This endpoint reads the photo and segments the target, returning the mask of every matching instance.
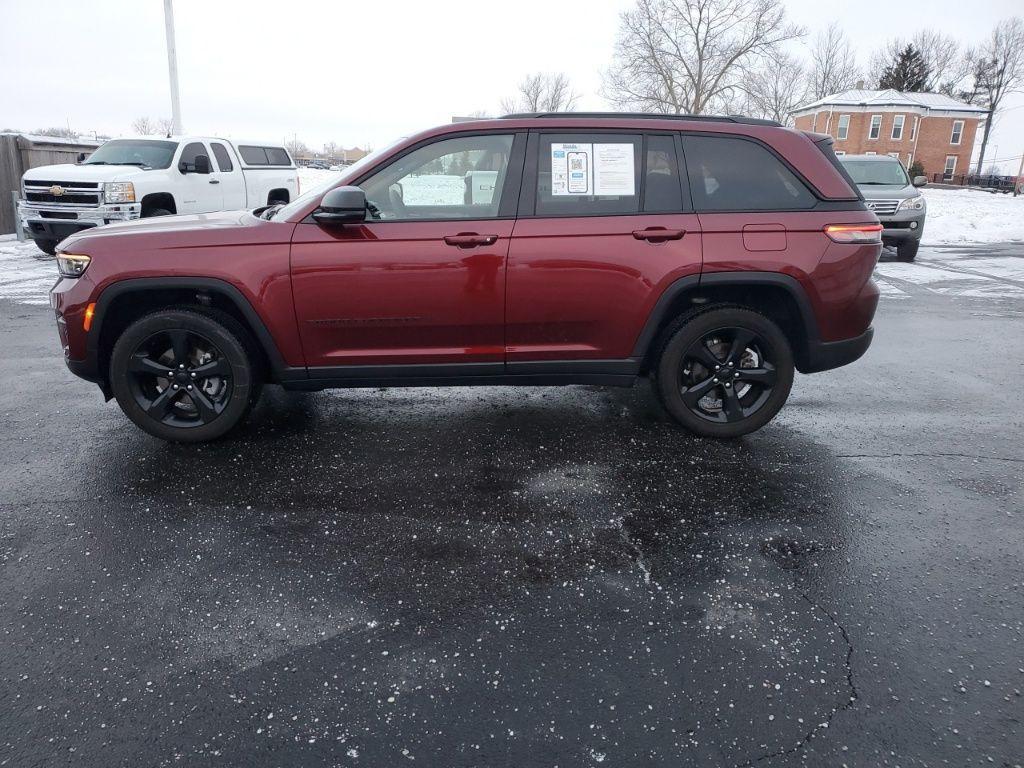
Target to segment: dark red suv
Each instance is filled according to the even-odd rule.
[[[648,375],[665,408],[682,425],[701,436],[734,437],[761,427],[779,411],[790,390],[795,369],[808,374],[853,362],[869,347],[878,292],[870,278],[880,251],[881,228],[831,150],[830,139],[754,119],[607,114],[525,114],[438,127],[389,147],[286,205],[248,211],[139,220],[73,235],[60,245],[61,278],[50,293],[67,362],[73,373],[97,383],[139,427],[164,439],[194,442],[219,437],[240,422],[266,382],[297,390],[374,386],[631,384]]]

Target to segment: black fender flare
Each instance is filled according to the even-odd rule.
[[[177,276],[173,277],[153,277],[133,278],[115,282],[104,288],[96,300],[92,323],[86,346],[86,357],[98,378],[105,378],[98,370],[99,341],[105,316],[114,300],[126,294],[158,290],[187,290],[199,293],[216,293],[228,299],[241,313],[254,333],[256,340],[266,355],[275,378],[279,378],[288,369],[273,338],[262,319],[242,292],[232,284],[219,278]]]
[[[643,359],[655,341],[656,335],[676,299],[685,291],[698,290],[703,287],[734,286],[769,286],[782,288],[790,295],[799,311],[808,342],[808,352],[821,344],[817,320],[810,302],[803,287],[795,278],[781,273],[736,271],[705,273],[685,276],[676,280],[667,287],[657,301],[633,347],[632,358]]]

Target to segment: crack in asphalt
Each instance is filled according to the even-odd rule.
[[[836,458],[936,458],[947,457],[994,461],[1001,461],[1017,463],[1024,463],[1024,458],[979,455],[950,452],[939,452],[935,453],[901,453],[879,454],[837,454]]]
[[[635,558],[634,562],[643,574],[644,583],[648,585],[652,584],[652,575],[649,566],[644,558],[644,554],[642,549],[631,536],[627,529],[627,525],[624,518],[620,518],[618,527],[621,536],[624,542],[632,551]],[[660,585],[655,582],[655,586],[660,590]]]
[[[795,753],[805,748],[808,743],[814,738],[819,731],[829,727],[836,716],[840,713],[850,708],[860,696],[853,674],[852,659],[854,647],[845,628],[831,612],[811,599],[805,592],[800,595],[809,604],[827,617],[839,631],[848,648],[844,664],[846,671],[846,682],[851,694],[845,703],[840,706],[834,706],[825,717],[825,719],[812,728],[796,745],[748,759],[741,763],[736,764],[735,768],[747,768],[763,761]]]

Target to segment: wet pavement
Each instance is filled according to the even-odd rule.
[[[692,439],[661,416],[648,388],[373,390],[291,395],[271,389],[242,433],[205,447],[168,446],[136,430],[90,385],[66,373],[48,309],[0,301],[0,765],[446,766],[1015,766],[1024,762],[1024,421],[1018,392],[1024,367],[1024,299],[917,291],[894,278],[903,295],[880,305],[875,343],[865,359],[846,369],[797,379],[789,404],[771,425],[732,444]]]

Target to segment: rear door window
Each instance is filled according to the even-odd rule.
[[[543,216],[630,215],[640,211],[642,137],[638,134],[618,134],[588,133],[584,134],[543,134],[539,136],[536,181],[536,215]]]
[[[643,211],[651,213],[676,213],[683,210],[683,204],[680,181],[679,164],[674,137],[667,135],[648,135],[646,141],[644,170]]]
[[[211,145],[216,161],[218,169],[222,172],[229,172],[233,171],[233,164],[227,149],[223,144],[216,142],[212,142]]]
[[[694,208],[699,212],[794,210],[805,210],[814,206],[817,200],[804,183],[778,158],[761,144],[749,140],[722,136],[684,135],[682,140]]]

